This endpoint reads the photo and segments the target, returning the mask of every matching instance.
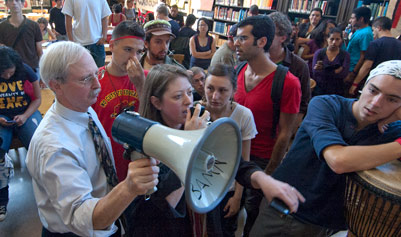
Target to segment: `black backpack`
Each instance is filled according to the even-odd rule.
[[[280,115],[280,105],[285,77],[289,69],[286,67],[282,65],[277,65],[277,67],[273,80],[273,82],[271,90],[271,98],[273,102],[273,120],[271,134],[271,138],[275,138]],[[242,69],[247,63],[248,62],[241,62],[235,69],[236,76],[237,78],[239,74]]]
[[[184,59],[182,63],[186,68],[189,68],[190,58],[190,50],[189,45],[190,39],[189,37],[185,37],[179,36],[171,41],[170,46],[171,51],[173,51],[175,55],[176,54],[184,54]]]

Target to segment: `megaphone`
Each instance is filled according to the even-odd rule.
[[[136,151],[159,160],[171,169],[178,177],[185,187],[185,196],[187,203],[193,211],[200,213],[205,213],[210,211],[218,205],[233,183],[239,165],[241,153],[241,138],[240,131],[236,123],[232,119],[226,118],[220,118],[204,129],[186,131],[169,128],[158,123],[141,117],[138,113],[130,111],[126,111],[117,116],[112,126],[112,138],[119,143],[128,145]]]

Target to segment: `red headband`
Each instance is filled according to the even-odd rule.
[[[124,37],[120,37],[113,40],[110,40],[109,44],[110,42],[110,44],[114,42],[115,41],[123,39],[130,38],[138,39],[144,41],[144,39],[140,37],[136,36],[122,36]]]

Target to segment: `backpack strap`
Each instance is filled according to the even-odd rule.
[[[17,44],[20,40],[22,36],[22,35],[26,30],[27,26],[26,21],[26,17],[23,21],[21,27],[20,25],[20,29],[14,41],[14,42],[11,47],[12,47],[14,50]]]
[[[277,126],[279,122],[280,112],[280,103],[282,95],[285,78],[286,75],[288,71],[288,68],[284,66],[280,65],[278,65],[273,79],[273,82],[271,90],[271,97],[273,104],[273,120],[271,133],[271,137],[273,140],[276,136]]]
[[[239,74],[243,68],[247,63],[245,60],[244,62],[242,62],[235,67],[235,75],[237,79]]]

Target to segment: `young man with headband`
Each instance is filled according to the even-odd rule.
[[[112,59],[110,63],[99,69],[98,78],[102,89],[98,97],[97,101],[92,107],[96,112],[109,138],[112,138],[111,134],[111,130],[114,120],[124,109],[134,107],[136,111],[139,107],[139,97],[145,78],[144,72],[139,62],[139,58],[144,48],[144,43],[145,33],[141,26],[137,23],[132,21],[123,21],[114,29],[110,43],[110,47],[112,54]],[[124,147],[111,139],[112,148],[118,177],[120,181],[125,179],[127,173],[129,161],[123,158]]]

